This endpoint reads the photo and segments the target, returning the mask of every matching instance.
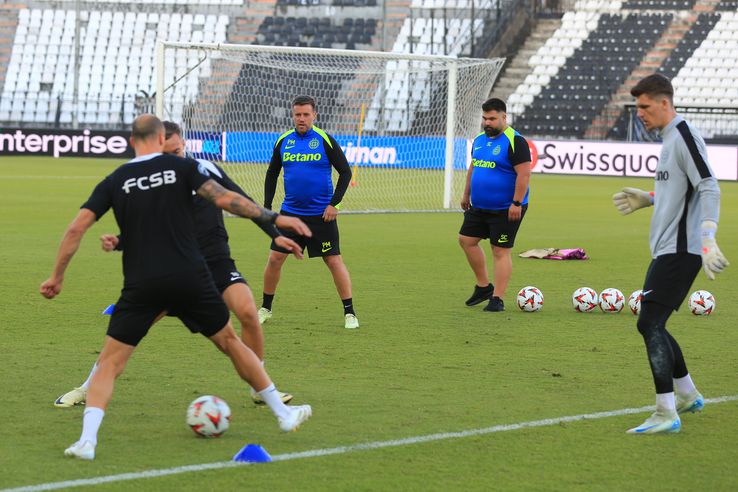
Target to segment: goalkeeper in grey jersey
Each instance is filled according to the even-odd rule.
[[[644,339],[656,389],[656,412],[642,424],[627,431],[634,434],[679,432],[681,425],[679,414],[700,411],[704,405],[704,398],[697,390],[689,374],[679,345],[666,329],[666,323],[672,312],[679,309],[701,267],[710,281],[729,264],[716,243],[720,193],[717,181],[708,162],[704,140],[697,131],[674,110],[673,89],[670,80],[658,73],[642,79],[630,92],[636,99],[637,114],[648,130],[659,129],[663,139],[659,163],[656,169],[654,193],[627,187],[613,196],[614,205],[624,216],[640,208],[655,206],[650,228],[650,247],[653,260],[648,269],[644,283],[642,303],[637,326]]]

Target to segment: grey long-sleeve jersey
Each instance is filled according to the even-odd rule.
[[[705,143],[699,132],[678,114],[662,131],[663,144],[658,165],[656,169],[654,207],[650,230],[650,246],[652,257],[657,257],[664,254],[683,253],[701,254],[701,221],[708,220],[718,223],[720,192],[718,183],[708,162]]]

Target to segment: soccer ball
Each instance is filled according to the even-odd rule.
[[[711,314],[715,308],[716,305],[714,296],[710,292],[703,290],[698,290],[691,294],[689,301],[689,309],[694,315],[705,316]]]
[[[628,300],[628,305],[630,309],[634,315],[638,315],[640,311],[642,297],[642,290],[635,290],[630,296]]]
[[[533,312],[541,310],[544,302],[544,296],[540,290],[533,286],[527,286],[520,290],[517,296],[517,304],[520,309],[527,312]]]
[[[614,288],[607,288],[600,293],[599,302],[600,309],[604,312],[609,313],[618,313],[623,309],[625,302],[622,292]]]
[[[205,437],[219,437],[228,429],[231,418],[231,411],[226,402],[216,396],[206,395],[196,399],[188,406],[186,422],[197,435]]]
[[[573,292],[572,298],[573,306],[575,310],[583,313],[590,312],[596,308],[598,303],[598,296],[595,290],[588,287],[582,287]]]

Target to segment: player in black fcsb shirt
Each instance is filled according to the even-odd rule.
[[[99,218],[112,208],[126,244],[123,256],[124,285],[111,320],[95,374],[91,380],[80,440],[65,450],[65,455],[88,460],[94,459],[98,431],[113,390],[113,382],[123,371],[138,342],[144,337],[154,320],[164,311],[173,310],[189,329],[209,337],[232,361],[241,377],[255,387],[277,418],[281,431],[293,431],[312,414],[311,406],[288,407],[281,402],[279,394],[253,352],[244,345],[234,332],[227,309],[215,286],[197,245],[194,228],[192,190],[233,213],[310,235],[309,229],[299,220],[270,212],[213,181],[204,167],[195,161],[161,154],[164,143],[164,126],[154,115],[142,115],[134,121],[131,142],[138,156],[116,170],[99,184],[68,228],[62,240],[51,277],[40,286],[41,294],[50,299],[61,293],[65,272],[85,233]],[[301,249],[292,241],[290,249],[300,257]]]
[[[241,326],[241,340],[264,362],[264,339],[251,290],[232,257],[222,211],[207,199],[195,194],[193,198],[194,202],[194,220],[197,242],[215,283],[217,289],[231,312],[235,314]],[[179,125],[170,121],[164,121],[165,133],[164,153],[185,157],[185,142]],[[233,191],[252,201],[251,197],[227,175],[223,168],[208,160],[196,159],[197,163],[203,167],[213,179],[226,189]],[[79,387],[75,388],[56,399],[54,403],[56,407],[65,408],[85,403],[89,382],[98,364],[95,364],[85,382]],[[122,235],[104,234],[101,238],[104,251],[118,250],[123,251],[125,247]],[[254,219],[254,223],[276,242],[282,242],[286,240],[272,223],[263,223]],[[254,402],[258,404],[265,403],[256,390],[252,388],[251,395]],[[289,403],[293,398],[290,393],[279,392],[283,403]]]
[[[192,272],[205,269],[206,265],[197,244],[194,226],[194,209],[192,192],[210,179],[209,173],[195,162],[164,154],[152,154],[134,159],[116,170],[97,186],[89,199],[82,207],[91,210],[99,219],[112,207],[122,235],[125,239],[125,249],[123,253],[123,270],[126,288],[144,285],[147,280],[164,277],[183,272]],[[216,328],[221,329],[225,323]]]

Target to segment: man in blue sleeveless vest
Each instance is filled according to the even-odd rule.
[[[265,191],[264,208],[271,209],[280,171],[284,167],[284,184],[285,196],[281,209],[282,215],[300,217],[310,228],[313,234],[311,238],[301,237],[284,232],[303,248],[307,247],[309,257],[321,256],[330,271],[344,308],[344,326],[348,329],[357,329],[359,325],[352,303],[351,279],[340,252],[338,227],[336,220],[339,205],[351,180],[351,170],[343,151],[334,138],[313,124],[317,116],[315,99],[309,96],[298,96],[292,102],[292,115],[295,128],[281,135],[276,142],[265,180]],[[259,319],[262,324],[272,317],[272,303],[281,274],[281,268],[290,253],[272,242],[271,251],[264,274],[263,306],[258,311]],[[333,167],[338,172],[339,177],[334,191],[331,177]]]
[[[484,131],[473,140],[472,161],[468,171],[465,189],[460,205],[465,212],[463,224],[459,233],[459,242],[476,277],[476,284],[473,294],[466,302],[466,306],[473,306],[490,299],[485,311],[497,312],[504,311],[503,299],[512,271],[511,251],[519,228],[528,206],[529,184],[531,168],[531,158],[528,143],[520,134],[507,124],[505,102],[493,97],[482,104],[482,124]],[[480,240],[490,239],[494,259],[493,284],[489,281],[484,250],[479,246]]]

